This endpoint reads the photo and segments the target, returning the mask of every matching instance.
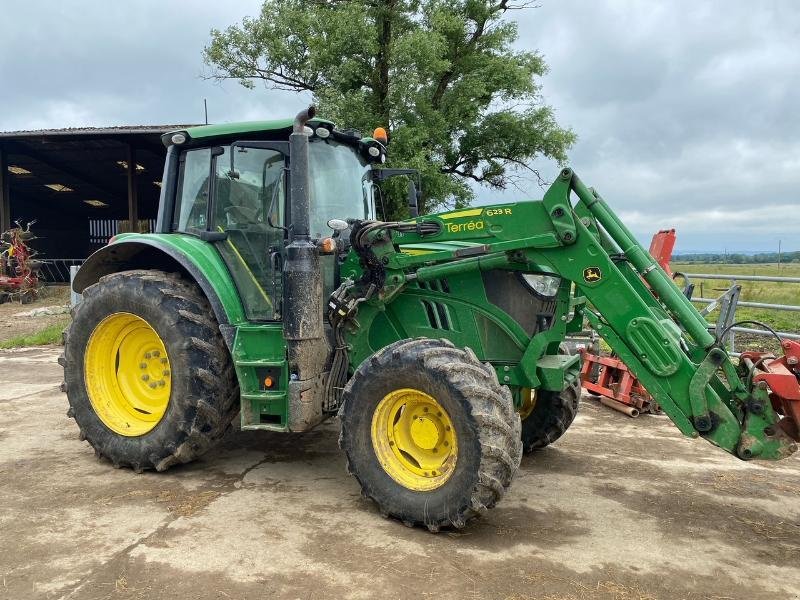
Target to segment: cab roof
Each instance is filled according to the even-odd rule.
[[[162,136],[162,141],[166,147],[172,145],[171,137],[177,133],[184,133],[189,140],[207,140],[217,138],[243,137],[249,138],[255,135],[262,135],[267,134],[271,138],[287,138],[292,131],[294,120],[290,118],[273,120],[237,122],[195,126],[168,132]],[[325,119],[315,118],[308,121],[308,126],[314,128],[320,125],[325,125],[333,131],[334,123]]]

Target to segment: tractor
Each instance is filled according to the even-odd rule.
[[[89,257],[72,282],[81,298],[65,336],[63,388],[82,438],[116,467],[163,470],[199,458],[232,427],[238,413],[240,429],[302,433],[337,415],[347,468],[383,515],[433,530],[461,527],[494,506],[508,490],[523,455],[555,442],[573,423],[580,401],[580,357],[563,352],[561,342],[586,320],[625,363],[684,434],[705,439],[741,459],[782,459],[796,450],[800,409],[796,348],[787,346],[783,360],[753,355],[734,361],[702,316],[593,189],[587,188],[570,168],[562,169],[542,199],[416,215],[419,192],[412,169],[386,169],[387,135],[380,127],[370,138],[317,117],[312,106],[291,120],[201,126],[165,133],[166,159],[155,233],[122,233]],[[409,220],[381,221],[379,186],[387,177],[408,177]]]

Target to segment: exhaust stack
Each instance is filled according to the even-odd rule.
[[[291,225],[284,269],[284,302],[283,306],[284,336],[287,343],[289,370],[289,430],[302,431],[312,427],[322,420],[323,376],[328,354],[328,345],[325,338],[323,320],[323,283],[318,249],[310,239],[310,193],[308,136],[305,131],[305,125],[315,114],[315,106],[310,106],[296,116],[290,138],[290,205]]]

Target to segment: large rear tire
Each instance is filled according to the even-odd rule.
[[[397,341],[363,362],[345,388],[340,412],[341,424],[340,446],[346,453],[348,470],[360,483],[363,494],[376,502],[382,514],[400,519],[409,526],[423,524],[432,532],[444,527],[459,528],[497,503],[510,485],[521,459],[520,422],[509,390],[499,384],[493,368],[480,362],[470,349],[457,349],[447,340],[417,339]]]
[[[564,435],[573,422],[577,414],[579,406],[581,393],[581,383],[579,379],[560,392],[546,391],[539,390],[535,392],[533,407],[522,421],[522,436],[523,450],[525,454],[541,449],[551,444]]]
[[[231,359],[208,301],[196,285],[166,272],[138,270],[107,275],[84,291],[83,298],[74,311],[72,324],[65,333],[65,350],[59,362],[64,366],[64,388],[70,405],[68,415],[76,420],[82,437],[94,448],[97,456],[107,458],[117,467],[129,467],[138,472],[147,469],[162,471],[175,464],[189,462],[204,453],[226,432],[238,410],[238,387]]]

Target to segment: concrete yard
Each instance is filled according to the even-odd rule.
[[[97,460],[88,444],[79,440],[74,422],[65,416],[67,401],[59,389],[58,348],[0,352],[0,598],[124,599],[365,598],[573,599],[706,598],[800,598],[800,457],[769,464],[743,463],[700,440],[684,439],[665,417],[642,416],[635,421],[585,399],[578,419],[566,437],[547,450],[525,458],[509,494],[497,508],[462,532],[433,534],[382,518],[372,504],[361,497],[355,480],[347,475],[337,445],[337,422],[301,436],[238,431],[198,462],[163,473],[136,474]]]

